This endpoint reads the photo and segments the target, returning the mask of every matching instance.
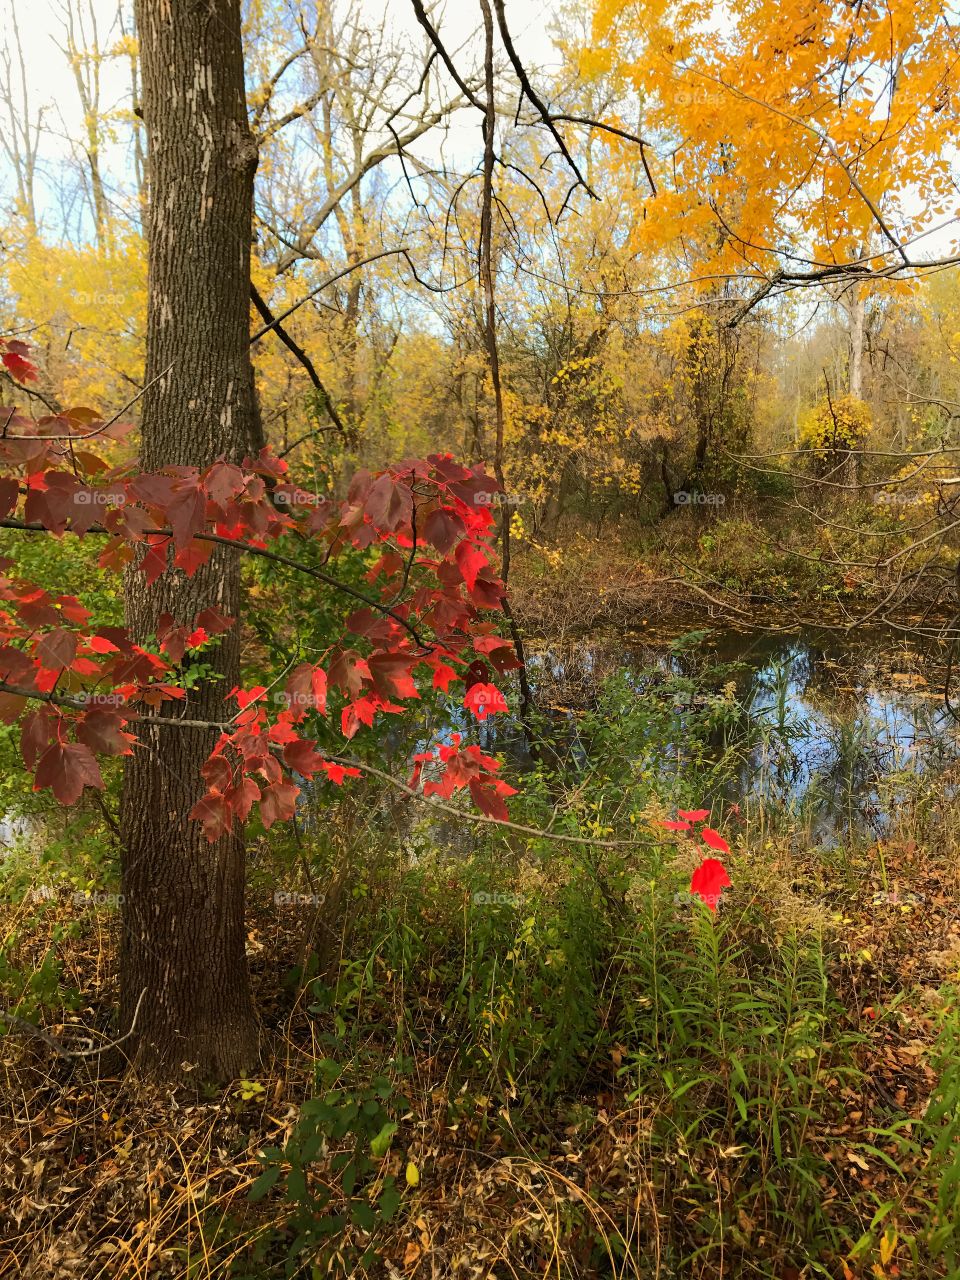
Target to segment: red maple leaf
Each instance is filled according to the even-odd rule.
[[[463,706],[474,713],[479,721],[484,721],[489,714],[508,711],[508,706],[503,695],[494,685],[477,683],[469,688],[463,700]]]
[[[261,792],[260,815],[264,828],[268,830],[276,820],[288,821],[294,817],[296,799],[300,792],[299,788],[294,785],[283,783],[274,783]]]
[[[195,804],[188,815],[191,819],[201,822],[206,839],[212,843],[231,829],[232,821],[230,806],[225,797],[217,792],[210,792],[203,795]]]
[[[354,767],[345,766],[329,761],[322,761],[322,767],[326,773],[329,780],[338,786],[342,784],[345,777],[357,777],[361,776],[360,770]]]
[[[316,741],[303,739],[295,738],[284,747],[283,754],[284,763],[293,771],[304,777],[309,778],[326,764],[314,749]]]
[[[442,555],[446,555],[467,531],[463,521],[458,515],[447,508],[440,507],[431,512],[426,519],[423,531],[425,537]]]
[[[29,381],[37,379],[37,372],[35,366],[17,353],[8,351],[2,357],[2,361],[8,373],[14,378],[20,381]]]
[[[468,591],[473,592],[480,571],[488,565],[486,554],[468,541],[461,541],[456,548],[455,558]]]
[[[434,665],[433,684],[434,688],[447,692],[451,681],[457,678],[457,673],[455,669],[442,662],[438,662]]]
[[[705,858],[692,874],[690,885],[690,893],[702,899],[711,911],[715,912],[721,896],[723,888],[730,886],[732,883],[722,863],[715,858]]]
[[[87,745],[80,743],[65,743],[58,741],[50,745],[40,758],[35,772],[34,791],[50,787],[59,803],[69,806],[76,802],[86,785],[103,791],[104,785],[97,762]]]

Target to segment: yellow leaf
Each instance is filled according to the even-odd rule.
[[[417,1165],[412,1161],[408,1161],[406,1167],[406,1171],[405,1175],[407,1184],[412,1187],[418,1186],[420,1182],[420,1175]]]
[[[880,1241],[880,1255],[881,1263],[885,1266],[890,1262],[895,1252],[898,1240],[898,1233],[889,1228]]]

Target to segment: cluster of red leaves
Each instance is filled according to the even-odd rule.
[[[689,892],[703,901],[711,911],[716,912],[724,887],[729,887],[732,883],[722,862],[717,858],[706,856],[692,874]],[[687,833],[692,837],[695,833],[695,826],[704,823],[709,816],[709,809],[698,809],[689,811],[678,810],[678,820],[665,820],[659,824],[670,831]],[[729,853],[729,845],[715,829],[702,825],[697,833],[707,847],[722,853]]]
[[[491,777],[500,767],[498,760],[483,754],[480,747],[475,745],[461,746],[462,738],[460,734],[453,734],[449,743],[441,744],[429,751],[417,754],[414,758],[414,771],[409,783],[411,790],[419,786],[424,765],[440,763],[443,767],[436,770],[438,776],[423,783],[424,796],[437,795],[447,801],[455,792],[468,788],[474,803],[487,816],[503,821],[508,819],[508,811],[503,798],[516,794],[516,790],[500,779]]]
[[[211,842],[231,828],[235,820],[245,821],[255,803],[259,804],[260,819],[268,830],[276,820],[292,820],[300,788],[289,780],[293,774],[310,780],[320,772],[339,786],[346,776],[360,777],[360,770],[326,760],[315,749],[317,741],[301,737],[294,729],[294,712],[282,711],[271,724],[261,697],[267,690],[261,686],[248,691],[236,689],[233,693],[241,709],[234,722],[236,727],[229,733],[223,733],[201,771],[208,787],[189,815],[201,822]]]
[[[0,363],[8,374],[17,381],[24,382],[36,380],[37,376],[36,366],[29,360],[29,347],[23,342],[13,339],[7,339],[0,337]]]
[[[444,454],[403,462],[376,475],[360,471],[342,504],[320,498],[287,479],[287,463],[266,451],[239,464],[221,459],[205,469],[171,467],[157,473],[138,472],[134,464],[112,465],[89,449],[89,442],[120,439],[130,428],[80,408],[36,420],[0,406],[0,519],[51,533],[106,537],[98,563],[117,572],[133,564],[150,584],[175,569],[191,577],[223,539],[253,554],[290,535],[323,549],[322,577],[336,590],[335,558],[347,548],[379,551],[367,574],[368,602],[347,616],[343,633],[318,662],[302,662],[288,677],[282,691],[234,690],[239,709],[222,733],[202,772],[207,789],[191,813],[213,841],[257,806],[265,826],[292,816],[300,779],[322,775],[337,784],[358,772],[321,756],[304,723],[310,716],[326,716],[331,695],[338,705],[341,732],[348,740],[379,715],[401,713],[425,678],[444,692],[455,679],[469,686],[464,703],[480,719],[507,706],[489,675],[518,666],[512,645],[498,634],[488,612],[499,609],[504,589],[492,565],[492,514],[485,498],[496,483],[479,466],[465,467]],[[130,753],[141,708],[186,698],[177,666],[190,654],[235,624],[212,608],[191,619],[162,616],[154,645],[136,643],[122,627],[91,627],[90,615],[74,597],[56,596],[11,575],[6,561],[0,574],[0,720],[23,720],[23,753],[38,788],[49,785],[62,803],[75,802],[85,786],[103,787],[96,756]],[[505,818],[506,783],[488,779],[497,763],[460,744],[438,747],[439,776],[424,787],[446,798],[465,787],[485,813]],[[53,699],[37,711],[27,711],[32,694]]]

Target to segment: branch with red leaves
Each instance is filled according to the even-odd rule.
[[[498,778],[487,784],[481,775],[481,768],[490,774],[500,767],[494,758],[478,756],[480,749],[474,746],[466,748],[465,758],[458,761],[450,780],[440,779],[432,786],[420,786],[424,764],[440,759],[447,764],[459,753],[461,735],[453,735],[450,743],[439,744],[428,752],[418,753],[414,758],[414,772],[407,783],[368,763],[336,753],[323,762],[323,769],[330,781],[340,785],[345,778],[368,774],[430,807],[472,823],[490,824],[528,836],[558,843],[614,849],[634,847],[640,842],[635,839],[609,839],[554,832],[547,829],[514,822],[497,814],[467,812],[441,800],[432,797],[452,793],[475,780],[480,787],[490,785],[498,797],[517,793]],[[86,705],[82,700],[65,695],[41,694],[0,682],[0,695],[7,693],[26,698],[30,697],[68,708],[82,709]],[[150,724],[203,728],[224,733],[232,728],[233,723],[151,715]],[[276,753],[280,747],[271,742],[271,749]],[[310,742],[300,746],[312,747]]]
[[[0,721],[21,723],[21,750],[37,788],[49,787],[61,803],[73,804],[87,787],[103,789],[98,758],[130,755],[142,723],[218,730],[218,737],[202,770],[204,789],[191,814],[212,842],[257,807],[264,827],[293,816],[300,779],[322,775],[338,785],[358,770],[324,757],[308,734],[307,719],[339,713],[339,729],[346,740],[385,714],[400,714],[419,694],[424,681],[445,692],[458,679],[467,685],[463,704],[479,718],[506,710],[506,701],[490,677],[519,665],[512,645],[495,630],[504,590],[493,566],[493,518],[485,496],[498,485],[480,466],[466,467],[447,454],[405,461],[378,474],[359,472],[341,504],[319,497],[289,479],[287,464],[264,449],[258,457],[145,473],[91,451],[124,439],[130,424],[102,420],[92,409],[72,409],[33,420],[14,408],[0,408],[0,527],[52,536],[107,537],[97,562],[104,571],[139,571],[148,587],[169,572],[193,576],[218,544],[272,560],[352,596],[359,605],[345,620],[345,634],[316,662],[300,662],[269,704],[266,687],[232,690],[238,711],[224,726],[159,712],[188,698],[178,667],[236,624],[212,607],[189,619],[162,615],[154,642],[136,642],[124,627],[98,626],[76,596],[56,594],[13,575],[11,561],[0,562]],[[508,785],[492,776],[498,762],[456,742],[439,746],[425,793],[446,797],[465,789],[487,817],[505,820]],[[275,549],[278,540],[291,535],[319,549],[324,566],[348,550],[370,554],[366,594],[324,570]],[[21,380],[36,375],[22,344],[2,341],[4,367]]]
[[[712,912],[716,912],[722,896],[723,888],[730,887],[732,883],[722,862],[717,858],[705,856],[691,876],[690,893],[705,903]],[[703,824],[710,815],[707,808],[689,811],[678,810],[678,820],[663,820],[659,825],[670,831],[686,833],[692,837],[696,826],[700,826],[699,836],[708,848],[721,853],[729,853],[729,845],[716,830]]]

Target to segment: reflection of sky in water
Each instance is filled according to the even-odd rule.
[[[745,733],[750,746],[726,795],[729,801],[763,802],[799,816],[804,810],[815,838],[829,841],[852,827],[864,834],[881,835],[913,780],[960,758],[960,738],[929,670],[930,685],[908,686],[917,669],[915,652],[908,658],[891,638],[879,634],[856,645],[805,636],[746,635],[733,631],[715,631],[704,644],[682,652],[621,637],[604,637],[561,651],[546,648],[528,655],[529,683],[551,707],[549,749],[574,774],[589,767],[589,750],[573,707],[589,706],[604,676],[619,669],[639,697],[653,694],[673,705],[673,692],[687,684],[699,695],[710,694],[731,678],[744,716],[734,736]],[[514,717],[493,716],[480,724],[452,698],[447,710],[424,724],[414,750],[421,751],[455,733],[505,759],[508,774],[529,767],[530,759],[520,726]],[[666,775],[684,770],[684,727],[690,712],[678,700],[673,715],[672,742],[657,739],[660,766]],[[710,666],[739,663],[735,670],[710,683]],[[406,755],[409,740],[399,733],[395,745],[400,756]],[[714,751],[721,753],[724,733],[718,730]],[[907,675],[901,684],[890,674],[899,670]],[[578,694],[569,696],[571,679]]]
[[[581,676],[610,667],[611,647],[617,663],[633,672],[638,693],[650,688],[652,667],[695,682],[714,663],[741,663],[732,676],[753,744],[728,792],[728,800],[763,800],[797,814],[806,807],[814,836],[827,841],[852,826],[865,834],[882,834],[898,805],[921,775],[941,769],[960,758],[957,726],[944,705],[932,670],[927,667],[928,686],[918,674],[917,655],[881,633],[854,643],[808,636],[764,636],[720,631],[696,649],[679,654],[646,646],[632,648],[622,641],[608,641],[604,662],[597,661],[604,645],[586,646],[575,655]],[[536,685],[537,669],[549,668],[555,680],[563,675],[563,660],[547,652],[530,662],[531,681]],[[675,743],[664,755],[674,754],[666,770],[682,769],[683,748]],[[683,709],[677,712],[677,740],[682,743]]]
[[[762,657],[753,672],[752,694],[745,704],[761,725],[775,725],[777,732],[754,752],[748,769],[743,771],[741,794],[774,799],[796,812],[805,802],[812,815],[814,834],[826,840],[848,825],[879,836],[888,828],[899,804],[909,796],[912,784],[925,773],[941,770],[960,756],[957,726],[943,703],[932,674],[929,686],[917,673],[916,660],[894,650],[883,671],[875,660],[878,650],[862,646],[825,652],[805,641],[796,641]]]

